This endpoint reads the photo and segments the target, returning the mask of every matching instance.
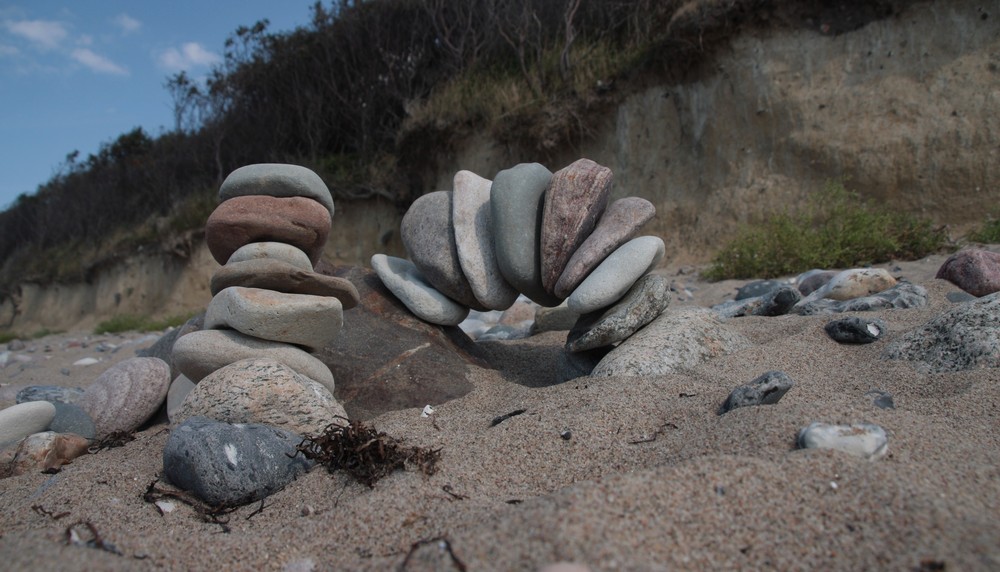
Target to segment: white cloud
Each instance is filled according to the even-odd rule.
[[[114,23],[121,28],[122,32],[127,34],[136,32],[141,28],[142,24],[139,20],[135,19],[124,13],[117,16],[114,20]]]
[[[158,59],[161,66],[171,70],[186,70],[197,67],[207,67],[222,61],[222,57],[213,52],[207,50],[199,44],[195,42],[189,42],[182,45],[180,49],[176,48],[170,48],[160,54]]]
[[[77,48],[71,53],[71,57],[76,61],[95,72],[116,75],[128,75],[127,69],[100,55],[89,49],[83,48]]]
[[[55,21],[35,20],[24,20],[20,21],[5,21],[4,25],[10,33],[27,39],[43,50],[49,50],[57,48],[62,41],[67,37],[68,32],[64,24]]]

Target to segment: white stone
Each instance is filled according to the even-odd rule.
[[[421,319],[434,324],[452,326],[460,323],[469,315],[469,309],[452,300],[432,287],[421,275],[415,265],[407,260],[376,253],[371,260],[371,265],[385,286],[415,315]]]
[[[849,454],[874,461],[886,455],[888,451],[887,435],[883,428],[877,425],[866,423],[860,423],[849,425],[837,425],[815,422],[799,431],[798,442],[801,448],[826,448],[838,450]]]
[[[45,431],[55,416],[56,408],[52,403],[45,401],[33,401],[19,404],[0,410],[0,446],[7,445],[21,440],[33,434]]]
[[[579,314],[585,314],[611,305],[623,297],[637,280],[654,268],[665,254],[665,247],[661,238],[653,236],[643,236],[631,240],[614,251],[576,288],[567,300],[569,309]]]

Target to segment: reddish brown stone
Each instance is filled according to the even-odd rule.
[[[655,215],[655,207],[648,201],[638,197],[627,197],[616,201],[609,206],[590,235],[575,251],[556,282],[554,290],[555,295],[562,298],[568,297],[590,273],[594,269],[611,253],[637,235],[642,226]]]
[[[331,218],[328,210],[317,201],[303,197],[275,197],[263,195],[250,195],[231,198],[221,203],[209,217],[206,226],[206,242],[214,258],[221,264],[225,264],[234,251],[249,243],[270,241],[281,242],[295,246],[306,252],[314,266],[319,259],[331,229]]]
[[[980,249],[966,249],[952,255],[945,261],[936,274],[936,278],[947,280],[955,284],[965,291],[975,296],[984,296],[1000,291],[1000,254]]]
[[[213,296],[223,289],[232,286],[264,289],[287,293],[335,297],[340,301],[344,310],[356,307],[359,301],[359,294],[352,283],[343,279],[304,270],[281,260],[262,258],[226,264],[213,274],[210,287]]]
[[[571,257],[592,232],[598,220],[604,212],[609,199],[613,177],[611,170],[588,159],[580,159],[554,174],[545,193],[540,242],[540,252],[542,285],[548,293],[554,294],[556,284]]]

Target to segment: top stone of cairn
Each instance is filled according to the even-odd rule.
[[[263,163],[249,165],[236,169],[225,179],[220,188],[218,197],[221,202],[236,197],[254,195],[264,195],[281,198],[298,196],[310,198],[317,201],[327,208],[332,219],[335,210],[332,196],[322,179],[312,170],[298,165],[286,164]]]

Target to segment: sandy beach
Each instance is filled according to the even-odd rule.
[[[885,338],[871,345],[840,345],[823,332],[830,316],[743,317],[725,323],[752,341],[750,348],[710,360],[687,372],[652,377],[582,378],[555,385],[552,372],[567,333],[550,331],[524,340],[480,343],[495,369],[468,367],[468,380],[475,388],[465,397],[434,405],[435,414],[422,418],[419,407],[379,415],[370,424],[410,445],[442,450],[436,473],[428,476],[414,470],[394,473],[371,488],[319,466],[273,496],[212,519],[179,500],[166,514],[143,497],[151,487],[171,488],[158,480],[169,427],[161,421],[140,432],[131,444],[79,457],[56,474],[32,473],[0,481],[0,557],[9,570],[537,570],[558,562],[573,562],[595,570],[984,570],[1000,568],[1000,372],[989,369],[953,373],[919,374],[910,363],[880,359],[885,346],[953,305],[946,296],[959,288],[932,277],[945,256],[884,266],[929,290],[930,304],[923,308],[866,313],[889,325]],[[87,338],[87,346],[63,347],[85,334],[62,334],[29,342],[38,347],[34,368],[12,364],[0,371],[0,403],[9,405],[20,386],[49,383],[83,386],[114,362],[133,356],[143,334]],[[872,422],[889,434],[889,455],[873,462],[830,450],[801,450],[794,443],[799,430],[814,421],[835,423]],[[740,408],[720,416],[717,410],[731,390],[770,370],[784,370],[796,383],[777,405]],[[691,295],[670,305],[718,303],[746,281],[707,284],[690,270],[662,270]],[[884,409],[873,404],[873,390],[890,393],[896,408]],[[73,361],[89,356],[105,358],[100,364],[74,368]],[[94,351],[101,340],[121,347],[115,353]],[[90,548],[67,540],[69,530],[83,542],[100,535]],[[519,410],[524,411],[492,426],[493,419]]]

